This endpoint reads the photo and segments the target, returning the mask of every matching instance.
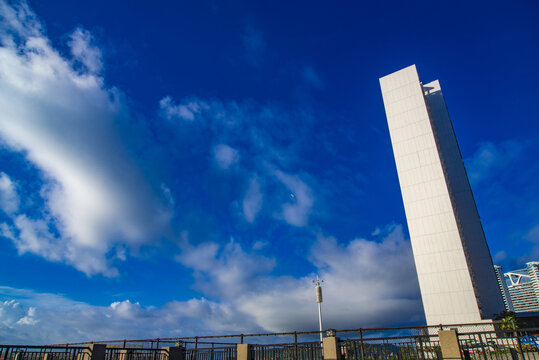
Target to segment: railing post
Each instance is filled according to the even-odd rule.
[[[118,360],[129,360],[129,350],[125,349],[119,350],[119,354]]]
[[[420,334],[418,337],[419,345],[419,357],[421,360],[425,360],[425,356],[423,344],[423,335]]]
[[[364,360],[364,347],[363,332],[361,328],[359,330],[360,348],[360,356],[361,360]]]
[[[339,338],[334,336],[330,337],[327,337],[323,338],[323,359],[326,360],[341,360],[341,352],[339,346]]]
[[[298,346],[297,337],[297,333],[295,330],[294,335],[294,359],[297,360],[298,360]]]
[[[164,347],[162,348],[164,352],[163,355],[163,360],[185,360],[185,352],[183,347],[181,346],[176,346],[172,347]]]
[[[106,345],[102,344],[88,344],[87,346],[86,344],[86,349],[81,352],[80,360],[105,360],[105,355]]]
[[[438,333],[442,354],[443,360],[461,360],[461,351],[458,339],[457,331],[453,330],[439,330]]]
[[[521,357],[521,359],[525,359],[521,343],[519,335],[516,330],[516,327],[513,321],[512,323],[513,333],[516,339],[518,351]]]
[[[240,343],[242,344],[237,344],[237,360],[251,360],[251,346],[252,345]]]

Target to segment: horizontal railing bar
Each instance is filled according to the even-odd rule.
[[[80,346],[73,346],[66,344],[62,346],[60,345],[4,345],[0,344],[0,348],[30,348],[51,349],[64,349],[62,350],[70,349],[68,350],[75,349],[79,349],[81,350],[88,349],[88,347]]]
[[[129,348],[127,347],[123,348],[119,348],[116,347],[112,348],[107,348],[104,350],[112,352],[117,351],[142,351],[155,352],[159,352],[166,351],[166,349],[160,348]]]
[[[92,343],[123,342],[135,342],[168,341],[194,339],[227,338],[255,337],[272,336],[310,335],[322,333],[325,331],[298,331],[296,332],[266,333],[250,334],[213,335],[166,338],[140,339],[132,340],[123,339],[119,340],[107,340],[88,342],[79,342],[63,344],[57,344],[60,345],[76,345]],[[414,326],[390,327],[364,328],[334,330],[338,333],[363,331],[361,332],[386,331],[390,331],[410,329],[430,329],[456,327],[469,326],[476,326],[495,325],[501,322],[494,322],[490,323],[447,324]]]
[[[402,335],[375,337],[363,337],[363,340],[370,340],[382,338],[386,339],[390,339],[411,338],[428,338],[432,337],[435,338],[439,336],[436,334],[411,334],[409,335]],[[341,339],[342,341],[351,340],[361,340],[358,338],[350,338],[346,339]]]

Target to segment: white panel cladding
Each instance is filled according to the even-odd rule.
[[[483,318],[490,318],[504,309],[503,300],[499,291],[492,261],[479,216],[453,128],[441,90],[440,83],[436,80],[423,86],[425,93],[425,101],[429,110],[430,118],[439,150],[440,158],[443,162],[448,191],[450,195],[464,250],[478,305]]]
[[[480,321],[481,317],[460,234],[438,149],[423,91],[415,66],[411,66],[380,79],[381,87],[402,195],[407,219],[426,318],[428,324],[473,322]]]

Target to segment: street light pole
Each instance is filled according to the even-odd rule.
[[[323,301],[321,283],[325,281],[320,279],[319,280],[318,274],[316,280],[312,280],[315,285],[315,289],[316,301],[318,305],[319,325],[320,334],[320,339],[321,343],[323,340],[322,329],[322,319],[321,304]]]

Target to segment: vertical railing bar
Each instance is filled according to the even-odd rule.
[[[296,331],[294,331],[294,359],[297,360],[298,358],[298,332]]]

